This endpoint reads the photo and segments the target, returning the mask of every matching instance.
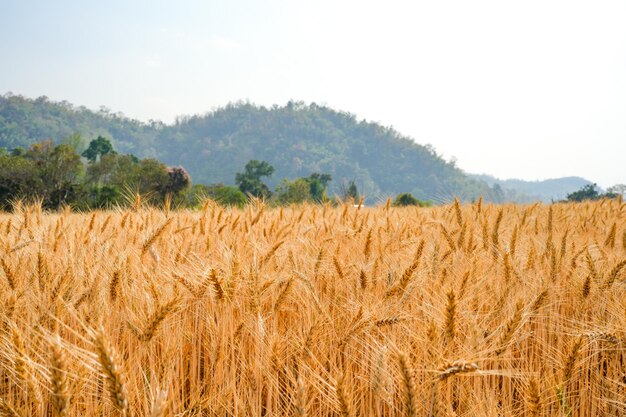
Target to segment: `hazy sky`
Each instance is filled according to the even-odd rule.
[[[50,1],[0,0],[0,93],[11,92],[31,97],[43,95],[96,109],[102,105],[140,120],[159,119],[170,123],[177,115],[201,113],[240,99],[264,105],[283,104],[291,99],[324,104],[394,128],[421,143],[430,143],[446,158],[456,157],[459,166],[468,172],[489,173],[504,178],[539,179],[570,175],[581,175],[604,186],[626,182],[626,1],[391,1],[337,0],[293,1],[230,0],[218,1]]]

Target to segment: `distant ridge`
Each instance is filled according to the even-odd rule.
[[[475,179],[485,182],[492,188],[497,184],[503,189],[506,200],[521,202],[541,201],[546,202],[564,200],[569,193],[579,190],[584,186],[593,183],[585,178],[574,176],[534,181],[529,181],[517,179],[510,179],[502,180],[490,175],[484,174],[472,175]]]

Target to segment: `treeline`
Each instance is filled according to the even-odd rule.
[[[10,151],[0,147],[0,208],[9,211],[16,201],[39,202],[45,209],[58,209],[67,206],[78,209],[97,209],[134,204],[138,195],[142,201],[155,206],[196,207],[208,198],[222,205],[242,207],[253,197],[263,199],[272,205],[285,205],[309,202],[314,203],[342,200],[362,201],[356,183],[352,181],[341,186],[342,194],[329,199],[327,189],[333,177],[325,173],[315,173],[292,180],[283,179],[273,192],[264,180],[272,176],[276,169],[266,161],[250,160],[234,178],[236,186],[221,184],[192,184],[191,177],[183,167],[171,167],[153,158],[140,159],[133,155],[117,153],[108,139],[100,136],[90,142],[88,147],[79,155],[77,148],[82,139],[77,135],[72,135],[59,145],[49,140],[36,143],[26,149],[17,147]],[[408,194],[401,194],[396,201],[396,205],[427,205]]]
[[[595,183],[591,184],[588,184],[582,187],[578,190],[568,194],[567,195],[566,201],[572,202],[593,201],[605,199],[611,199],[622,198],[626,193],[626,185],[622,184],[616,184],[608,188],[606,192],[602,192]]]
[[[92,141],[87,149],[81,154],[77,153],[75,144],[80,142],[80,138],[76,134],[60,144],[55,144],[49,140],[36,143],[25,149],[17,147],[10,151],[0,148],[0,208],[9,209],[16,200],[37,201],[46,209],[58,209],[65,205],[80,209],[88,209],[109,207],[115,205],[123,205],[130,201],[138,194],[143,196],[150,204],[161,205],[167,200],[174,202],[182,202],[186,191],[191,184],[191,178],[182,167],[169,167],[154,158],[140,159],[131,154],[117,154],[107,139],[100,137]]]

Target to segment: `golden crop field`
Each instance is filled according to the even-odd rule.
[[[37,207],[17,206],[14,214],[0,214],[0,416],[592,416],[625,416],[626,408],[626,205],[620,199],[578,204],[522,205],[453,204],[431,208],[301,206],[289,208],[270,208],[257,201],[244,210],[223,208],[207,201],[202,211],[134,210],[44,213]]]

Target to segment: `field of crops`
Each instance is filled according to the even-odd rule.
[[[0,416],[567,416],[626,416],[626,205],[620,200],[598,202],[528,206],[473,204],[424,208],[303,206],[271,209],[256,201],[244,210],[226,209],[208,202],[201,211],[167,211],[146,208],[86,213],[43,213],[37,206],[17,206],[13,214],[0,214]]]

